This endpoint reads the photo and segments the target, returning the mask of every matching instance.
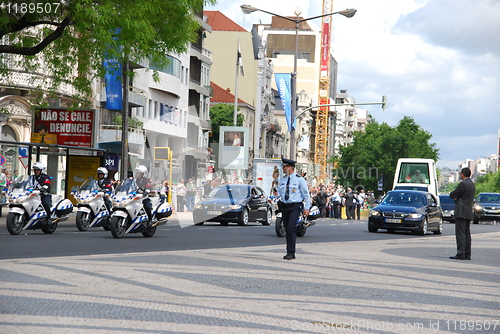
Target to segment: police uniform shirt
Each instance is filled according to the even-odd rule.
[[[299,203],[305,201],[305,208],[308,209],[311,205],[311,201],[307,184],[306,180],[295,173],[282,177],[279,181],[278,193],[283,203]],[[290,177],[289,190],[289,198],[285,199],[287,184],[289,176]]]

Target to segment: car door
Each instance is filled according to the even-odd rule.
[[[429,219],[429,225],[433,226],[437,226],[441,216],[441,209],[439,205],[437,200],[432,194],[428,193],[427,196],[428,207]]]
[[[251,212],[251,216],[252,220],[263,219],[265,216],[262,210],[261,211],[262,204],[263,192],[257,187],[252,187],[251,192],[251,198],[250,202]]]

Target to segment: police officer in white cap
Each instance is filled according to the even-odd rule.
[[[285,260],[290,260],[295,259],[296,237],[296,224],[301,214],[308,215],[311,204],[311,200],[306,180],[296,173],[295,172],[295,167],[296,161],[284,158],[282,158],[284,176],[279,181],[276,195],[280,197],[280,209],[282,212],[282,218],[286,231],[287,253],[284,257]]]

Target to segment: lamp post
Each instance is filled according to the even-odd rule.
[[[296,18],[292,18],[283,16],[248,5],[241,5],[240,7],[245,15],[253,12],[258,11],[282,18],[295,23],[295,40],[294,63],[291,86],[292,86],[291,92],[292,100],[291,115],[292,125],[296,117],[297,109],[296,89],[297,77],[298,42],[299,23],[336,14],[339,14],[349,18],[353,17],[357,10],[355,9],[348,9],[307,18],[303,19],[299,18],[300,13],[299,11],[295,11]],[[296,160],[296,145],[295,130],[292,126],[290,134],[290,159]]]

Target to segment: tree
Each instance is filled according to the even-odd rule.
[[[44,71],[52,76],[51,89],[55,90],[61,83],[69,81],[76,89],[78,98],[90,100],[92,76],[102,76],[105,70],[102,65],[104,58],[111,57],[123,63],[125,55],[131,62],[152,61],[155,65],[167,66],[166,54],[186,52],[189,42],[196,40],[200,25],[196,13],[201,12],[204,3],[215,3],[215,0],[177,0],[173,1],[157,0],[99,0],[69,0],[63,1],[39,0],[35,2],[21,1],[9,1],[0,8],[0,79],[5,83],[9,75],[9,62],[27,72],[36,72],[41,61],[46,67]]]
[[[383,178],[383,192],[391,190],[398,158],[417,158],[438,159],[438,150],[433,143],[428,142],[433,136],[428,132],[423,130],[411,117],[405,116],[396,127],[391,127],[385,123],[379,124],[374,120],[366,126],[365,131],[355,131],[353,138],[353,144],[348,146],[340,147],[340,153],[338,157],[334,157],[329,161],[334,163],[334,171],[333,176],[341,184],[345,186],[358,189],[363,187],[367,190],[377,190],[379,178]]]
[[[494,193],[496,192],[500,192],[500,174],[498,171],[495,173],[489,173],[485,175],[478,178],[476,182],[476,195],[482,192],[490,192]]]
[[[210,118],[212,123],[211,136],[210,142],[212,143],[220,141],[219,140],[220,126],[234,126],[234,105],[228,104],[224,104],[220,103],[210,108]],[[242,114],[237,114],[237,126],[243,126],[244,117]]]

